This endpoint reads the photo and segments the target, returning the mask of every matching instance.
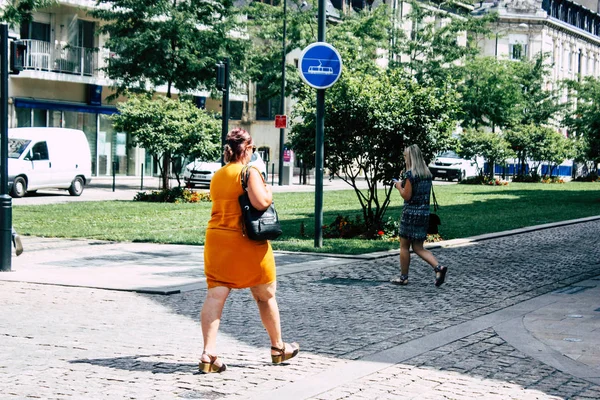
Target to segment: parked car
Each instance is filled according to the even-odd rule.
[[[469,177],[473,177],[478,175],[478,167],[476,161],[461,158],[458,154],[453,151],[448,151],[438,154],[429,167],[434,179],[437,178],[444,178],[448,180],[456,179],[459,181]]]
[[[214,174],[221,166],[220,160],[210,161],[195,160],[185,166],[183,177],[186,186],[192,188],[198,186],[209,186]],[[259,153],[260,152],[254,152],[249,164],[257,168],[266,180],[267,179],[266,166]]]
[[[22,197],[28,192],[34,192],[40,189],[66,189],[73,196],[80,196],[84,189],[85,185],[91,181],[91,155],[89,145],[84,132],[80,130],[60,128],[28,127],[30,128],[16,128],[8,130],[8,186],[11,196],[17,198]]]

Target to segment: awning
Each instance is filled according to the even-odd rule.
[[[51,110],[70,111],[89,113],[105,114],[110,115],[118,113],[116,106],[94,106],[83,103],[65,102],[49,100],[43,100],[28,98],[14,98],[14,107]]]

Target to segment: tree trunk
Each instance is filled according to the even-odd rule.
[[[169,177],[170,173],[171,157],[169,153],[165,153],[163,156],[163,160],[162,181],[162,185],[163,189],[170,189],[170,181]]]

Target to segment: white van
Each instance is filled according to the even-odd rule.
[[[71,195],[78,196],[82,193],[85,185],[91,181],[91,157],[89,145],[84,132],[80,130],[60,128],[51,128],[32,127],[8,129],[9,148],[8,153],[8,183],[10,192],[13,197],[22,197],[28,192],[34,192],[39,189],[55,188],[68,190]]]

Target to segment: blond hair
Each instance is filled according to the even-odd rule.
[[[423,178],[432,178],[432,175],[428,167],[423,158],[420,148],[415,144],[405,147],[404,154],[406,157],[406,170],[412,172],[413,176]]]

